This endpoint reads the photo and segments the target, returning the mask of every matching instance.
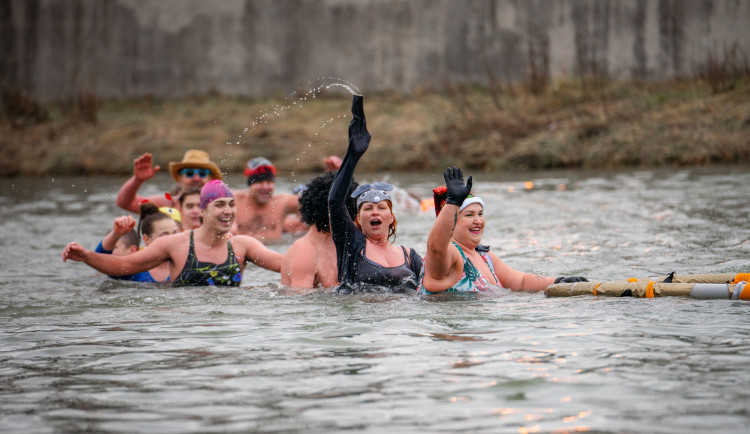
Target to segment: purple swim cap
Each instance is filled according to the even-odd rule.
[[[200,195],[200,209],[205,210],[209,203],[217,199],[224,198],[235,198],[229,187],[225,183],[217,179],[215,179],[210,181],[202,187]]]

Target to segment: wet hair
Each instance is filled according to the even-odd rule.
[[[133,229],[124,235],[119,238],[119,241],[121,241],[124,247],[128,248],[133,245],[139,248],[140,246],[140,238],[137,231]]]
[[[138,232],[141,236],[145,234],[150,237],[153,231],[153,226],[155,222],[165,219],[172,220],[172,217],[160,211],[158,207],[152,203],[148,202],[140,205],[140,219],[138,225]]]
[[[330,190],[337,173],[336,171],[330,171],[322,175],[315,177],[306,184],[306,188],[302,193],[299,198],[298,204],[302,221],[307,224],[312,225],[314,224],[319,231],[324,232],[330,232],[330,228],[328,206],[328,198]],[[352,219],[354,219],[357,213],[356,204],[356,199],[350,197],[351,193],[357,188],[359,184],[353,180],[350,188],[346,195],[345,205]]]
[[[382,202],[384,202],[387,204],[390,211],[394,218],[393,222],[389,225],[388,240],[392,243],[394,243],[396,239],[397,220],[395,215],[393,212],[393,206],[391,200],[386,200]],[[361,230],[361,226],[355,217],[355,226]],[[363,202],[357,210],[357,215],[359,214],[359,210],[368,202]],[[391,236],[393,238],[391,241]]]
[[[191,195],[195,194],[199,196],[200,196],[201,191],[201,187],[190,187],[183,192],[182,193],[179,198],[179,203],[180,207],[182,207],[184,202],[184,198]]]

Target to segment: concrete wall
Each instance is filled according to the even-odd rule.
[[[694,75],[696,65],[736,44],[742,53],[750,53],[750,1],[739,0],[275,0],[0,0],[0,79],[45,100],[65,98],[79,91],[93,92],[105,98],[148,95],[175,96],[216,90],[223,93],[257,96],[278,92],[287,95],[327,76],[355,83],[364,93],[383,90],[410,91],[420,88],[441,88],[447,81],[486,83],[490,80],[525,80],[531,72],[548,77],[591,75],[654,80]]]

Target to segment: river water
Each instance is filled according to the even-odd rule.
[[[427,297],[392,295],[336,295],[322,290],[300,295],[280,287],[278,275],[249,266],[240,289],[193,288],[176,289],[111,281],[81,263],[61,263],[60,252],[73,239],[93,248],[120,213],[113,203],[121,178],[2,179],[0,234],[3,255],[0,288],[0,425],[3,432],[424,432],[544,432],[555,431],[670,432],[745,432],[750,423],[750,302],[723,300],[605,298],[601,297],[547,298],[542,294],[500,292],[478,297]],[[750,272],[750,173],[743,167],[589,172],[574,171],[476,175],[475,188],[488,205],[484,240],[513,268],[550,275],[581,275],[604,280],[677,274]],[[423,252],[433,215],[399,213],[398,242]],[[440,173],[392,175],[389,179],[424,195],[443,179]],[[169,189],[168,177],[157,177],[143,192],[155,193]],[[277,191],[288,191],[303,179],[279,179]],[[271,247],[283,252],[294,239],[287,238]],[[229,178],[232,187],[242,188],[242,178]],[[357,176],[364,182],[383,178]]]

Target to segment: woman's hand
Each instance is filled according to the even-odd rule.
[[[358,154],[364,154],[368,148],[371,138],[371,137],[366,127],[366,121],[363,106],[363,97],[359,95],[354,95],[353,98],[351,111],[353,116],[349,126],[349,149]]]
[[[444,176],[447,191],[446,204],[452,204],[460,207],[465,199],[470,194],[472,185],[472,178],[470,175],[465,185],[464,184],[462,169],[454,167],[448,169],[444,172]]]

